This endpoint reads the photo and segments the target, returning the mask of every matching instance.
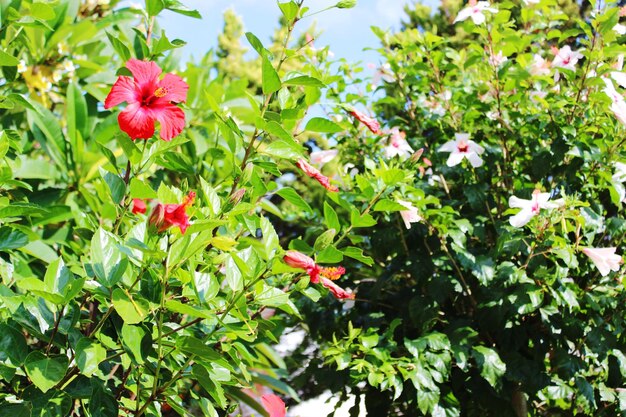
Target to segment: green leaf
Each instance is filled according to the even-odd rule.
[[[369,227],[373,226],[377,224],[376,220],[369,214],[365,214],[361,215],[359,211],[355,207],[351,212],[351,223],[353,227]]]
[[[112,46],[117,53],[120,57],[123,62],[128,61],[131,57],[131,53],[129,47],[124,44],[118,37],[111,35],[107,30],[105,32]]]
[[[49,265],[44,277],[45,291],[55,296],[56,300],[52,302],[59,304],[66,304],[76,296],[81,290],[85,279],[77,279],[71,271],[66,267],[62,258],[58,258]]]
[[[404,171],[400,169],[396,168],[382,168],[374,170],[374,174],[382,179],[386,185],[392,186],[401,183],[405,182],[406,175]]]
[[[334,229],[338,231],[342,228],[336,212],[329,203],[325,201],[324,204],[324,215],[325,223],[329,229]]]
[[[42,147],[56,163],[58,169],[64,172],[67,172],[69,165],[67,161],[67,146],[65,138],[62,131],[59,118],[50,111],[38,103],[30,102],[31,106],[35,108],[35,111],[27,110],[27,114],[30,128],[33,134]]]
[[[165,7],[164,0],[146,0],[146,10],[149,16],[152,17],[157,16]]]
[[[81,338],[78,342],[75,349],[76,357],[76,363],[82,374],[88,377],[92,376],[98,369],[99,364],[106,359],[107,351],[101,344],[88,338]]]
[[[92,266],[95,276],[99,279],[101,284],[108,288],[112,287],[120,280],[126,269],[128,264],[128,260],[119,249],[117,241],[113,235],[101,228],[98,228],[91,241],[91,258]]]
[[[194,18],[198,19],[202,19],[201,14],[197,10],[188,8],[183,4],[177,0],[165,0],[165,4],[167,9],[175,13]]]
[[[299,10],[299,6],[292,0],[287,2],[279,2],[278,5],[284,16],[286,20],[289,24],[293,24],[298,14]]]
[[[46,20],[51,20],[55,18],[56,14],[53,8],[49,5],[45,3],[41,2],[35,2],[31,4],[30,15],[37,19]]]
[[[319,117],[315,117],[309,120],[305,128],[306,131],[321,133],[337,133],[343,131],[344,129],[336,123],[330,120],[323,118]]]
[[[14,230],[8,227],[0,228],[0,251],[5,251],[11,249],[15,249],[20,248],[28,244],[29,240],[27,235],[22,232],[18,230]]]
[[[271,143],[261,151],[267,154],[278,158],[295,160],[303,157],[303,152],[302,147],[294,142],[289,142],[282,140],[278,140]]]
[[[185,41],[179,39],[175,39],[171,41],[167,38],[164,29],[158,39],[154,44],[152,52],[153,55],[157,55],[170,50],[182,47],[182,46],[187,45]]]
[[[307,76],[295,76],[297,77],[290,78],[283,81],[283,85],[298,86],[310,86],[323,88],[326,85],[318,79],[313,77]],[[322,119],[325,120],[327,119]]]
[[[315,251],[320,251],[331,245],[336,235],[337,231],[334,229],[330,229],[319,235],[315,242],[314,247]]]
[[[21,366],[28,355],[28,347],[24,335],[20,332],[8,324],[0,323],[0,361],[4,361],[8,358],[14,366]]]
[[[107,185],[111,194],[112,199],[115,204],[120,204],[125,194],[126,190],[126,185],[120,176],[107,171],[103,168],[100,168],[100,173],[102,177]]]
[[[169,310],[178,313],[194,317],[199,317],[203,318],[210,319],[214,317],[210,312],[194,306],[189,304],[185,304],[179,301],[175,300],[169,300],[165,303],[165,307]]]
[[[267,95],[273,93],[277,91],[281,88],[281,81],[279,76],[265,52],[262,56],[262,86],[263,94]]]
[[[67,357],[62,355],[47,357],[40,351],[34,351],[27,356],[24,362],[24,367],[28,376],[36,387],[45,393],[59,383],[65,375],[68,368],[69,362]]]
[[[114,396],[96,379],[91,379],[92,390],[92,394],[89,399],[89,411],[92,417],[118,417],[118,409],[119,405]]]
[[[176,341],[176,347],[183,352],[189,355],[195,355],[207,360],[215,362],[222,360],[222,355],[207,345],[199,339],[191,336],[183,336]]]
[[[276,232],[274,227],[268,218],[264,217],[261,217],[261,226],[263,246],[264,246],[266,259],[268,260],[272,259],[274,252],[281,249],[278,236]]]
[[[355,259],[369,266],[372,266],[374,262],[372,258],[363,254],[363,250],[359,248],[351,246],[343,249],[343,254],[348,257]]]
[[[143,364],[147,360],[152,347],[152,340],[151,333],[143,326],[131,325],[126,322],[122,325],[121,334],[121,340],[123,348],[129,355],[134,364]]]
[[[250,32],[246,32],[245,36],[250,44],[260,56],[264,56],[265,53],[267,53],[263,45],[259,39],[252,33]]]
[[[506,371],[506,365],[500,358],[497,352],[493,349],[482,346],[475,346],[473,348],[478,365],[481,370],[481,376],[487,380],[491,386],[495,388],[500,385],[500,379]]]
[[[218,382],[214,380],[205,367],[199,364],[197,364],[192,367],[192,374],[194,377],[216,402],[220,408],[225,409],[227,405],[227,401],[224,394],[224,390]]]
[[[126,291],[116,287],[112,294],[112,299],[113,305],[118,314],[126,324],[136,324],[141,322],[147,317],[148,307],[143,300],[132,298]]]
[[[153,199],[157,198],[157,194],[151,186],[140,180],[136,178],[132,178],[130,182],[130,198],[149,199]]]
[[[288,187],[284,187],[277,191],[276,195],[277,194],[293,205],[302,210],[309,213],[313,213],[313,210],[309,204],[292,188]]]
[[[0,49],[0,66],[16,66],[19,64],[19,60],[13,56],[4,51],[4,50]]]
[[[332,246],[328,246],[317,254],[316,258],[317,262],[322,263],[338,263],[343,261],[343,253],[334,247]]]
[[[75,82],[70,82],[67,92],[66,109],[67,131],[67,135],[70,142],[70,151],[73,155],[75,164],[80,164],[82,160],[82,152],[84,147],[83,143],[83,139],[86,133],[87,119],[87,106],[85,98],[78,87]]]
[[[272,135],[277,137],[287,142],[291,142],[296,143],[294,139],[290,133],[281,125],[275,121],[269,121],[264,128],[264,130]]]

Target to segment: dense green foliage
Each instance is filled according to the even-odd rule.
[[[463,10],[459,1],[445,1],[435,16],[419,5],[409,8],[402,32],[390,33],[374,28],[381,41],[381,67],[372,84],[359,66],[329,59],[328,49],[316,49],[314,28],[303,31],[315,2],[292,1],[277,3],[283,15],[270,46],[246,32],[235,14],[227,12],[217,48],[195,63],[179,64],[173,52],[185,44],[160,30],[157,17],[165,9],[196,19],[200,15],[176,0],[147,0],[142,8],[123,7],[114,1],[0,0],[0,157],[0,416],[225,416],[244,403],[267,417],[258,397],[271,388],[291,404],[329,389],[340,399],[363,395],[368,416],[613,416],[626,413],[626,313],[621,260],[626,232],[624,209],[626,172],[623,46],[617,6],[561,1],[474,3]],[[272,347],[284,332],[306,329],[305,341],[291,354],[281,358]],[[154,64],[170,74],[149,83],[136,71]],[[124,119],[139,107],[158,127],[156,135],[138,119]],[[335,7],[348,10],[355,2],[342,0]],[[611,256],[596,248],[618,248]]]

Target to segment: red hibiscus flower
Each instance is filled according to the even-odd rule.
[[[150,139],[154,134],[156,121],[160,122],[160,135],[163,140],[168,141],[182,132],[185,125],[185,116],[183,110],[174,104],[186,101],[188,86],[179,76],[169,73],[160,79],[161,70],[156,63],[131,59],[125,64],[134,77],[120,76],[113,86],[105,101],[105,110],[125,102],[129,105],[118,115],[119,127],[133,139]]]
[[[286,417],[286,410],[284,402],[277,395],[273,394],[268,394],[262,396],[261,400],[266,411],[268,411],[270,417]]]
[[[178,226],[183,235],[189,226],[189,218],[186,212],[186,208],[192,204],[196,195],[192,190],[181,204],[158,204],[154,209],[149,219],[149,223],[156,228],[158,232],[162,232],[173,226]]]
[[[328,190],[333,192],[337,192],[338,188],[330,183],[330,179],[322,174],[318,169],[312,166],[307,162],[303,159],[300,159],[296,164],[305,174],[317,180],[322,186]]]
[[[345,268],[341,267],[321,267],[315,263],[313,259],[306,255],[294,250],[288,250],[283,258],[283,262],[292,267],[302,269],[310,276],[310,281],[314,284],[321,283],[324,287],[328,288],[333,295],[339,299],[354,299],[354,294],[336,285],[333,281],[339,279],[345,272]]]
[[[376,120],[354,109],[348,112],[360,122],[364,124],[371,132],[377,135],[382,135],[383,133],[380,126],[379,122]]]
[[[146,212],[146,203],[144,200],[135,198],[136,199],[133,199],[132,213],[135,214],[145,214]]]

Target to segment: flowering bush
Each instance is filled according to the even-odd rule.
[[[285,406],[328,389],[343,402],[349,395],[363,395],[368,416],[438,416],[617,415],[626,411],[623,264],[626,153],[622,10],[612,6],[551,1],[443,3],[437,15],[416,4],[402,31],[394,34],[377,29],[383,59],[372,86],[357,66],[328,61],[328,48],[316,49],[312,30],[297,38],[293,30],[315,12],[298,0],[277,3],[282,15],[275,45],[265,46],[253,33],[244,34],[256,57],[246,57],[236,16],[229,12],[218,52],[182,68],[171,52],[185,43],[159,29],[157,17],[164,9],[198,19],[200,15],[176,0],[146,0],[145,7],[126,7],[113,1],[2,2],[0,63],[4,79],[0,100],[2,175],[0,246],[0,413],[33,416],[228,415],[248,407],[261,416],[285,416]],[[285,358],[271,348],[287,328],[305,328],[303,344]],[[336,8],[351,8],[356,2],[341,0]],[[350,413],[359,415],[359,400]]]
[[[360,265],[343,259],[349,277],[356,302],[351,307],[328,312],[329,305],[309,304],[305,310],[310,334],[293,358],[300,368],[307,345],[321,345],[322,353],[308,362],[306,372],[294,369],[293,382],[313,393],[326,387],[345,400],[348,393],[364,396],[368,415],[439,416],[524,416],[617,415],[626,413],[624,316],[623,252],[626,229],[623,164],[625,160],[623,41],[620,20],[625,10],[601,2],[582,5],[540,0],[519,2],[444,2],[436,15],[420,4],[406,10],[410,18],[399,33],[373,29],[381,40],[383,61],[374,88],[386,94],[370,105],[367,93],[359,99],[378,114],[357,118],[368,127],[337,134],[338,172],[353,168],[357,174],[345,179],[352,194],[320,205],[327,226],[343,231],[331,246],[341,251],[347,239],[364,250]],[[423,159],[416,163],[407,153],[394,151],[401,136],[403,149],[423,149]],[[340,373],[330,384],[323,364],[334,364]],[[387,127],[372,130],[370,118]],[[360,408],[358,400],[351,412],[356,416]],[[360,217],[353,209],[366,206]]]

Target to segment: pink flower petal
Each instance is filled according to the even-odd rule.
[[[133,139],[148,139],[152,137],[155,131],[154,118],[150,109],[145,107],[140,106],[140,103],[132,103],[118,115],[118,120],[121,130],[125,132]]]
[[[126,64],[126,66],[132,73],[139,89],[143,92],[146,97],[152,94],[156,90],[160,75],[162,71],[156,63],[152,61],[143,61],[135,59],[130,59]]]
[[[105,110],[124,102],[133,103],[141,100],[141,92],[137,88],[132,78],[124,76],[120,76],[113,86],[105,100]]]
[[[331,293],[338,299],[354,299],[355,297],[354,293],[348,291],[340,287],[333,282],[329,279],[322,277],[321,279],[321,283],[324,287],[328,288]]]
[[[158,84],[158,89],[163,89],[164,95],[160,96],[168,101],[177,103],[186,101],[187,96],[187,92],[189,87],[182,78],[177,75],[168,72]]]
[[[269,414],[270,417],[286,417],[286,410],[284,402],[277,395],[273,394],[268,394],[262,396],[261,400],[265,409]]]
[[[185,126],[185,115],[183,110],[172,104],[167,104],[163,106],[154,107],[152,112],[154,116],[160,123],[160,136],[164,141],[169,141],[174,137],[181,133]]]

